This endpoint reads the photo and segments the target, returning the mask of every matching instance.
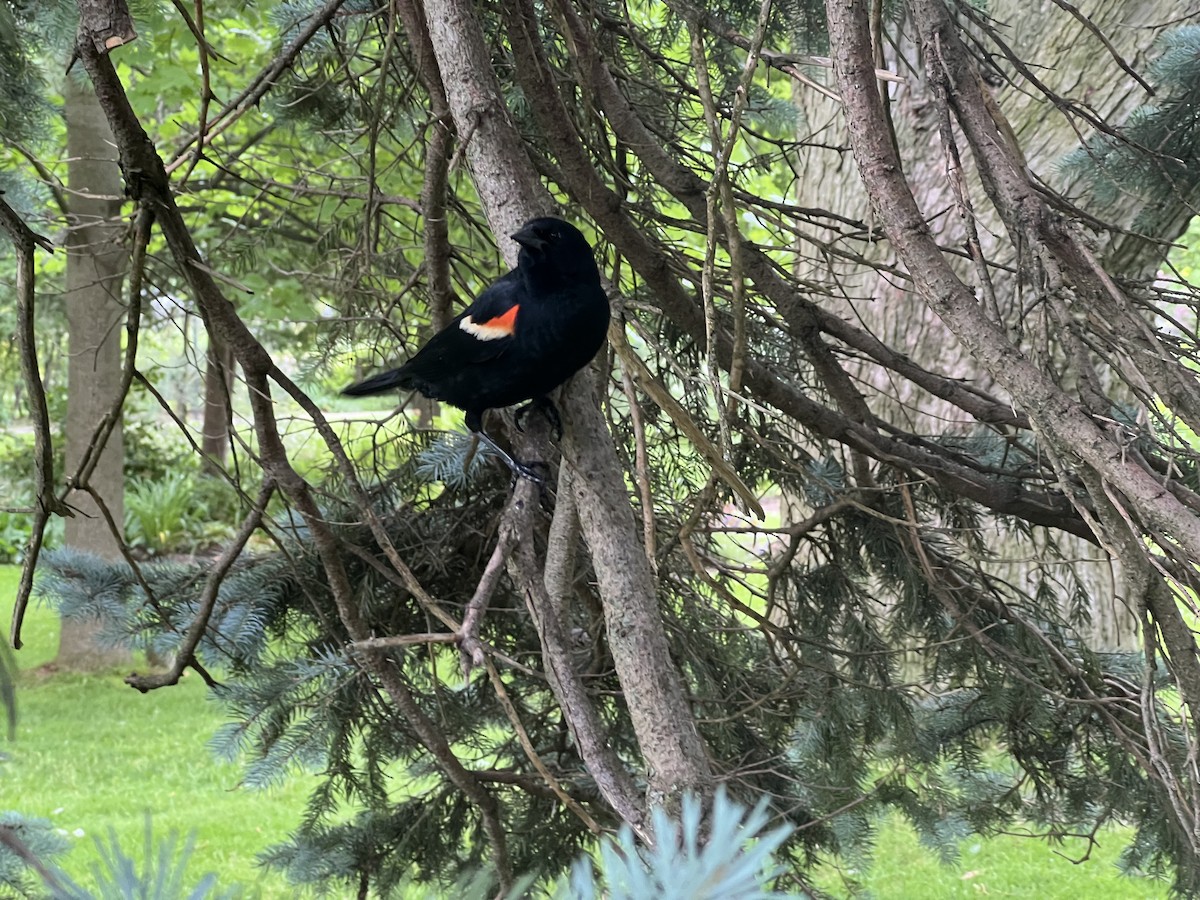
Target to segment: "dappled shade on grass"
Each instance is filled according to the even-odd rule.
[[[86,886],[96,851],[90,836],[105,836],[111,826],[128,852],[140,854],[147,811],[157,835],[195,830],[197,839],[189,870],[195,877],[212,870],[224,885],[242,883],[267,900],[302,896],[281,875],[255,867],[256,853],[285,838],[299,820],[310,784],[304,776],[293,776],[269,792],[239,788],[239,767],[215,760],[207,742],[224,720],[221,708],[206,697],[204,685],[192,675],[174,687],[140,695],[121,682],[123,673],[95,676],[51,673],[41,667],[53,659],[57,638],[56,615],[36,606],[26,622],[26,647],[16,655],[25,674],[19,689],[20,717],[17,742],[6,746],[0,768],[0,808],[47,818],[76,839],[76,848],[64,861],[67,872]],[[1113,864],[1122,841],[1115,836],[1103,841],[1089,862],[1076,866],[1068,859],[1082,854],[1080,846],[1065,847],[1061,856],[1043,842],[1018,838],[966,839],[958,863],[947,866],[917,840],[911,829],[896,817],[880,828],[873,868],[855,875],[880,899],[987,896],[1057,898],[1101,896],[1113,900],[1166,897],[1165,884],[1121,877]],[[15,589],[17,569],[0,566],[0,618],[7,622]],[[834,872],[827,870],[821,884],[835,895],[844,893]]]
[[[223,887],[239,883],[261,892],[261,898],[293,898],[299,894],[282,876],[255,866],[256,854],[284,838],[300,818],[309,785],[304,775],[291,778],[278,788],[263,792],[239,788],[239,766],[215,760],[207,743],[224,719],[221,708],[207,698],[203,682],[191,675],[174,687],[141,695],[122,683],[123,672],[100,676],[54,673],[43,667],[53,659],[57,641],[57,618],[51,611],[35,606],[30,612],[25,629],[26,647],[16,654],[24,675],[18,688],[19,719],[17,741],[4,746],[0,764],[0,809],[13,809],[27,816],[45,817],[75,840],[75,847],[63,862],[63,868],[82,885],[90,885],[89,868],[97,856],[92,836],[105,837],[112,826],[126,852],[140,858],[147,812],[159,838],[173,830],[184,836],[195,829],[196,843],[188,870],[197,878],[206,871],[216,872]],[[15,588],[16,568],[0,566],[0,615],[7,624]]]

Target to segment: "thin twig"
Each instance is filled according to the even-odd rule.
[[[574,814],[582,821],[592,834],[599,835],[603,833],[603,829],[587,811],[572,797],[568,794],[537,752],[526,730],[497,670],[491,661],[483,657],[482,662],[486,669],[498,699],[517,735],[518,740],[531,763],[557,798]]]
[[[124,355],[120,382],[109,408],[98,422],[86,447],[80,457],[75,472],[66,477],[67,488],[63,495],[64,500],[71,490],[88,490],[91,477],[113,432],[121,422],[124,403],[136,374],[136,359],[140,326],[145,257],[150,238],[154,215],[150,207],[142,204],[133,223],[133,244],[130,256],[130,274],[126,320],[126,334]]]
[[[14,605],[10,639],[15,650],[21,648],[21,627],[32,589],[33,576],[42,546],[45,528],[51,514],[70,515],[70,511],[55,494],[53,486],[53,452],[48,410],[39,371],[35,339],[35,296],[34,249],[36,245],[52,253],[53,247],[49,240],[33,232],[7,203],[0,196],[0,227],[8,234],[17,255],[16,291],[18,312],[17,341],[23,379],[28,395],[34,430],[34,483],[36,506],[31,534],[26,550]]]
[[[479,638],[479,632],[485,612],[505,567],[516,540],[515,529],[509,525],[510,511],[517,495],[515,491],[500,526],[496,545],[472,596],[466,607],[460,632],[459,648],[461,652],[464,677],[469,678],[473,667],[485,664],[484,650]]]
[[[206,143],[208,110],[213,97],[210,68],[210,57],[217,56],[204,36],[204,15],[203,0],[195,0],[195,19],[190,15],[181,0],[171,0],[174,6],[184,20],[196,41],[201,72],[200,104],[197,116],[197,136],[191,162],[187,170],[181,178],[180,183],[187,181],[203,157]]]
[[[1065,0],[1052,0],[1056,5],[1070,14],[1099,40],[1120,68],[1129,75],[1151,96],[1155,96],[1155,89],[1131,66],[1124,59],[1109,40],[1092,19],[1085,15],[1076,7]]]
[[[164,165],[168,175],[192,156],[188,151],[192,144],[203,141],[206,133],[208,142],[230,127],[243,115],[258,104],[261,99],[276,85],[280,77],[293,63],[303,49],[314,36],[327,25],[346,0],[329,0],[322,8],[313,12],[307,25],[298,33],[293,41],[267,66],[254,77],[237,97],[227,103],[208,124],[207,132],[199,131],[188,136],[181,145],[174,159]]]
[[[238,531],[213,564],[201,594],[197,610],[176,653],[173,664],[167,672],[141,675],[134,673],[125,678],[125,682],[142,693],[178,683],[185,668],[198,662],[195,657],[196,650],[206,631],[218,598],[220,588],[227,574],[240,555],[249,539],[261,524],[267,505],[275,491],[275,485],[269,476],[264,480],[253,506],[243,521]]]
[[[383,650],[425,644],[453,644],[458,642],[460,636],[451,632],[426,632],[370,638],[353,642],[347,647],[351,652]]]

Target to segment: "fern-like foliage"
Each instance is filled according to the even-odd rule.
[[[1084,178],[1101,204],[1129,203],[1130,194],[1142,203],[1134,227],[1150,234],[1163,227],[1177,212],[1180,202],[1195,209],[1200,183],[1200,63],[1200,26],[1190,25],[1171,30],[1160,39],[1157,58],[1150,71],[1159,91],[1156,102],[1137,109],[1115,134],[1098,134],[1062,162],[1065,170]]]
[[[574,862],[570,878],[555,895],[556,900],[596,900],[601,896],[617,900],[640,900],[652,897],[661,900],[770,900],[792,896],[767,890],[769,883],[784,871],[773,858],[792,828],[786,825],[767,831],[770,820],[765,799],[749,811],[729,799],[724,790],[717,790],[709,817],[705,821],[700,800],[691,794],[684,798],[678,824],[658,808],[653,813],[654,848],[643,847],[628,827],[623,827],[614,839],[600,842],[598,871],[594,870],[591,859],[585,856]]]

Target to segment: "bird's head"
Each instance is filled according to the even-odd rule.
[[[521,246],[518,259],[518,266],[528,272],[536,270],[549,274],[551,270],[562,276],[575,277],[595,270],[595,262],[591,247],[581,232],[570,223],[554,217],[541,217],[529,221],[511,237]]]

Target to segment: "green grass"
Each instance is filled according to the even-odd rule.
[[[19,720],[16,742],[0,745],[0,809],[45,818],[73,839],[73,849],[62,861],[62,868],[83,885],[91,884],[89,866],[99,859],[92,836],[106,838],[111,827],[128,855],[141,859],[146,815],[150,815],[155,836],[195,833],[196,844],[188,869],[193,884],[206,872],[216,872],[222,885],[240,884],[264,899],[302,896],[282,876],[256,866],[256,853],[285,838],[299,820],[311,776],[295,775],[277,790],[253,791],[239,786],[239,766],[216,761],[206,744],[223,719],[219,706],[207,700],[204,685],[192,674],[178,685],[142,695],[122,683],[121,674],[90,676],[67,674],[41,675],[35,669],[53,658],[57,647],[57,616],[35,607],[29,610],[23,635],[26,646],[15,655],[24,673],[18,689]],[[0,610],[6,638],[18,570],[0,566]]]
[[[1167,884],[1156,880],[1123,876],[1115,865],[1128,832],[1114,828],[1100,833],[1088,859],[1075,863],[1086,855],[1086,840],[1074,838],[1053,846],[1042,840],[1017,836],[1002,836],[986,839],[971,836],[959,845],[960,856],[952,865],[941,862],[935,853],[921,844],[915,831],[897,815],[879,829],[871,867],[865,872],[847,872],[867,889],[874,900],[921,900],[925,898],[1027,898],[1039,900],[1081,900],[1098,897],[1107,900],[1157,900],[1168,897]],[[821,886],[840,896],[845,893],[840,880],[830,868],[820,880]]]
[[[62,865],[69,875],[87,885],[90,865],[99,858],[90,836],[106,837],[112,827],[126,852],[140,859],[146,813],[151,815],[155,834],[196,832],[196,846],[188,868],[192,884],[205,872],[216,872],[223,885],[241,884],[264,899],[304,896],[280,875],[255,866],[256,853],[283,839],[299,820],[312,775],[294,774],[280,788],[263,792],[239,787],[239,767],[214,760],[206,744],[223,719],[220,708],[207,700],[204,687],[193,674],[178,686],[140,695],[122,683],[121,676],[39,675],[34,670],[55,657],[58,630],[56,617],[45,609],[31,608],[24,633],[26,645],[16,656],[26,674],[18,690],[19,721],[17,742],[0,745],[0,809],[48,818],[76,843]],[[878,900],[993,897],[1128,900],[1167,897],[1164,883],[1121,876],[1114,864],[1125,836],[1118,829],[1104,832],[1090,859],[1077,865],[1069,860],[1084,855],[1081,841],[1055,848],[1041,841],[1011,837],[964,840],[958,862],[945,866],[898,817],[880,827],[870,870],[851,874]],[[15,567],[0,565],[0,619],[6,633],[17,576]],[[831,866],[822,873],[821,885],[836,896],[847,893]]]

